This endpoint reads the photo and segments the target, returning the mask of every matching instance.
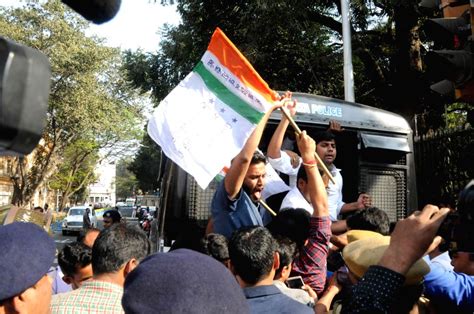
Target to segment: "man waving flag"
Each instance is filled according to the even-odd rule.
[[[153,114],[148,124],[148,132],[151,138],[160,145],[164,153],[184,170],[193,176],[199,185],[204,189],[209,183],[232,158],[239,153],[248,138],[265,113],[270,109],[278,96],[259,75],[248,61],[218,27],[212,36],[211,41],[206,52],[190,74],[162,101]]]

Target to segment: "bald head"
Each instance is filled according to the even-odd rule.
[[[99,229],[91,228],[93,229],[89,229],[84,236],[84,237],[82,241],[85,245],[91,248],[93,247],[94,243],[100,232],[100,230]]]

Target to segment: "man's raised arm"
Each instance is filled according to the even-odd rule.
[[[235,199],[239,193],[241,189],[253,155],[260,141],[267,122],[273,110],[281,107],[286,102],[291,101],[287,98],[285,98],[275,104],[273,108],[266,113],[257,126],[249,138],[241,151],[233,160],[229,169],[229,170],[224,179],[224,183],[225,189],[230,199]]]
[[[301,153],[303,162],[302,164],[305,168],[307,174],[309,191],[311,203],[313,207],[313,217],[322,217],[329,216],[327,193],[324,183],[319,172],[315,158],[316,144],[314,140],[306,134],[304,130],[297,138],[298,147]]]

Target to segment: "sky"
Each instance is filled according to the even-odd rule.
[[[180,22],[179,14],[176,11],[176,5],[161,6],[160,0],[122,0],[121,7],[115,18],[108,22],[100,25],[93,24],[85,34],[95,34],[106,39],[108,45],[125,49],[130,49],[134,50],[140,48],[146,51],[157,51],[160,40],[159,29],[166,23],[176,25]]]
[[[160,0],[122,0],[120,9],[116,16],[109,22],[99,25],[91,24],[90,28],[86,31],[87,36],[93,34],[106,39],[106,45],[113,47],[119,47],[123,49],[130,49],[134,50],[139,49],[152,52],[157,50],[160,40],[159,29],[166,23],[176,25],[180,22],[179,14],[176,11],[176,5],[161,6]],[[0,5],[5,6],[13,6],[17,7],[23,5],[25,1],[11,0],[0,0]]]

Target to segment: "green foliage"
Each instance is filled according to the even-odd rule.
[[[142,145],[139,150],[139,151],[130,165],[128,169],[135,174],[139,187],[144,193],[156,191],[159,187],[158,179],[160,174],[161,156],[161,148],[146,134],[145,134],[142,141]]]
[[[137,180],[134,174],[128,169],[132,162],[132,158],[125,158],[117,161],[116,172],[116,199],[125,199],[135,194],[138,184]]]
[[[463,103],[454,103],[447,106],[444,114],[442,115],[445,120],[445,129],[462,129],[467,127],[468,119],[468,112],[474,110],[474,106],[469,104]]]
[[[102,39],[86,37],[84,31],[89,24],[57,0],[50,0],[44,3],[29,2],[22,8],[16,9],[0,7],[0,27],[3,36],[41,51],[47,55],[51,64],[52,78],[46,129],[43,135],[44,145],[38,147],[32,154],[30,169],[22,160],[18,160],[17,172],[14,176],[15,192],[13,198],[15,203],[26,203],[41,183],[45,180],[56,164],[61,164],[67,152],[73,154],[78,143],[91,143],[88,154],[96,154],[99,149],[104,156],[119,154],[121,150],[128,149],[130,142],[140,138],[142,132],[140,124],[142,118],[143,102],[136,93],[123,78],[122,57],[119,50],[102,45]],[[82,149],[76,157],[82,156]]]
[[[178,1],[178,9],[182,18],[182,24],[175,27],[168,27],[163,31],[164,39],[161,44],[161,50],[155,54],[145,54],[141,52],[127,52],[126,65],[132,83],[146,91],[151,90],[155,100],[159,101],[186,75],[190,72],[205,51],[211,35],[216,27],[220,27],[254,66],[261,76],[276,90],[290,90],[306,92],[324,93],[328,96],[341,97],[343,93],[342,78],[342,56],[339,46],[331,46],[333,33],[317,24],[307,22],[301,17],[305,15],[287,1],[271,1],[225,2],[221,1],[205,2],[193,0],[191,1]]]

